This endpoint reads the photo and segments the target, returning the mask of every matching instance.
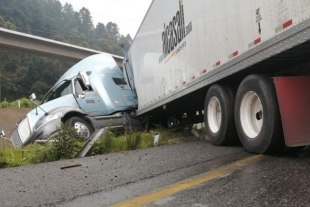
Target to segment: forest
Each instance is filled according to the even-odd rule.
[[[129,34],[125,35],[120,34],[117,23],[107,21],[107,24],[99,23],[94,26],[91,14],[87,8],[83,8],[79,11],[74,11],[72,5],[67,3],[63,5],[57,0],[0,0],[0,27],[47,38],[80,46],[102,51],[122,56],[120,44],[125,44],[128,49],[133,40]],[[73,63],[63,61],[49,58],[26,54],[4,50],[0,48],[0,101],[12,101],[24,97],[28,97],[31,93],[35,92],[39,100],[64,72],[71,67]]]

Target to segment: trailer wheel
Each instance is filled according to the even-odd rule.
[[[168,117],[167,120],[167,125],[169,129],[176,128],[178,125],[179,127],[179,120],[177,118],[173,117]]]
[[[72,117],[68,119],[65,124],[70,127],[73,127],[75,129],[78,136],[83,139],[86,140],[90,139],[91,136],[94,131],[92,127],[88,122],[83,119],[79,117]]]
[[[235,144],[237,139],[234,121],[234,91],[231,87],[216,84],[210,87],[206,96],[204,110],[204,119],[206,126],[207,130],[207,134],[212,144],[217,145],[222,145]]]
[[[236,128],[241,142],[246,150],[253,153],[269,153],[278,149],[282,149],[284,144],[283,143],[282,127],[276,94],[274,85],[271,78],[265,75],[249,75],[243,80],[238,89],[236,97],[235,110],[235,118]]]

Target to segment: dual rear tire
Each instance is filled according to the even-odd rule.
[[[209,138],[211,143],[215,145],[225,145],[234,144],[237,140],[235,128],[234,124],[234,103],[233,105],[235,95],[234,90],[228,86],[216,84],[210,87],[206,96],[204,109],[205,115],[204,119],[206,126],[207,134]]]
[[[248,152],[255,153],[268,153],[276,151],[284,147],[281,120],[278,105],[275,89],[271,78],[264,75],[248,75],[241,83],[235,95],[233,88],[228,86],[218,85],[212,85],[206,96],[205,105],[205,121],[207,130],[207,134],[212,144],[217,145],[235,144],[239,138],[239,139],[243,146]]]
[[[272,79],[265,75],[250,75],[243,80],[240,85],[236,96],[235,109],[235,123],[239,138],[242,144],[247,151],[254,153],[271,153],[283,149],[284,145],[283,138],[283,133],[280,114],[274,85]]]

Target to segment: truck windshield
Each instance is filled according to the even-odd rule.
[[[72,80],[65,80],[57,85],[48,92],[45,96],[41,102],[42,104],[44,103],[55,99],[69,94],[72,94],[73,92],[71,81]]]

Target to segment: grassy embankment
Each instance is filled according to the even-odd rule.
[[[29,165],[60,160],[75,158],[83,148],[85,142],[82,140],[77,138],[73,129],[62,126],[58,135],[49,138],[56,141],[47,143],[43,145],[35,144],[27,146],[22,149],[16,149],[10,148],[0,151],[0,168],[4,168]],[[167,145],[175,143],[175,138],[181,138],[189,135],[189,131],[175,132],[164,130],[156,130],[158,131],[142,132],[128,132],[123,135],[116,135],[111,131],[109,131],[104,138],[94,144],[90,155],[95,155],[111,153],[123,151],[133,150],[154,147],[154,135],[160,132],[162,138],[159,145]]]
[[[52,140],[57,140],[43,145],[35,144],[27,146],[22,149],[15,149],[12,147],[10,142],[4,142],[3,138],[0,141],[0,168],[15,167],[54,161],[74,158],[79,154],[85,143],[83,140],[77,138],[73,129],[62,126],[59,133],[55,136],[49,138]],[[105,137],[100,141],[95,143],[91,152],[90,155],[96,155],[124,151],[140,149],[152,147],[154,146],[154,134],[161,133],[161,139],[160,145],[174,144],[174,139],[189,136],[190,132],[185,130],[179,132],[157,129],[159,130],[147,132],[132,132],[130,131],[122,135],[116,135],[110,130]],[[26,99],[22,99],[21,104],[22,109],[17,108],[17,102],[8,103],[4,102],[0,103],[0,126],[6,126],[7,132],[7,137],[9,137],[17,122],[29,112],[33,108],[26,108],[29,107],[34,107],[34,105]]]

